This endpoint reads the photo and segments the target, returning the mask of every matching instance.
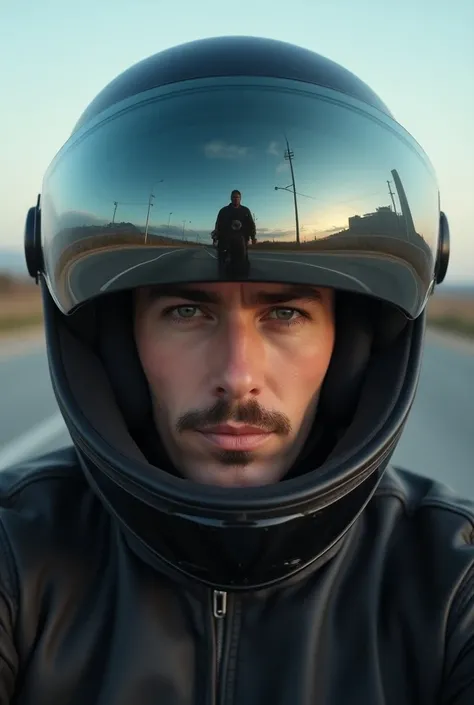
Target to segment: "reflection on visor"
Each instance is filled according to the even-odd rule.
[[[103,293],[161,283],[238,280],[310,284],[369,294],[399,306],[410,316],[416,316],[424,304],[433,279],[439,220],[437,184],[430,164],[418,145],[394,121],[369,107],[334,92],[289,81],[262,79],[209,79],[146,92],[146,100],[130,99],[106,112],[72,138],[50,167],[45,179],[42,200],[42,232],[47,279],[53,295],[64,312]]]

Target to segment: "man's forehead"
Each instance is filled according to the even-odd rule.
[[[180,298],[195,302],[225,304],[239,298],[246,303],[275,303],[301,299],[313,301],[322,301],[322,292],[320,288],[314,286],[301,284],[277,284],[245,282],[246,283],[204,283],[155,286],[148,288],[147,295],[148,299],[153,301],[165,298]]]

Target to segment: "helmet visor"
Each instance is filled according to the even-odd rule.
[[[113,106],[75,132],[50,166],[44,180],[41,207],[44,266],[49,290],[63,313],[70,313],[79,305],[103,294],[149,285],[240,280],[325,286],[372,296],[400,307],[410,318],[418,316],[432,287],[438,242],[439,206],[436,178],[427,157],[416,142],[390,117],[351,97],[323,88],[289,80],[233,77],[187,81],[148,91]]]

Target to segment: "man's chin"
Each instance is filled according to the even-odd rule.
[[[282,463],[282,448],[276,449],[271,453],[260,448],[255,450],[243,450],[227,449],[205,446],[201,443],[190,443],[186,448],[177,446],[173,449],[179,452],[169,453],[175,465],[181,475],[192,482],[224,488],[265,486],[279,482],[285,474],[286,463]]]
[[[226,450],[221,450],[214,454],[216,461],[222,465],[227,467],[232,466],[243,469],[247,467],[256,460],[256,454],[250,451]]]
[[[278,468],[272,463],[259,461],[253,453],[244,451],[224,451],[214,455],[212,459],[189,468],[185,475],[192,481],[202,484],[225,488],[255,487],[278,483],[284,473],[278,472]]]

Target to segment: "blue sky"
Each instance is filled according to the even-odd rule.
[[[233,4],[215,0],[163,2],[156,0],[111,0],[71,2],[67,0],[43,0],[39,3],[19,0],[5,4],[0,13],[0,71],[2,103],[0,114],[0,187],[2,210],[0,246],[21,250],[26,210],[35,203],[45,168],[68,135],[82,111],[106,83],[130,65],[162,49],[193,39],[218,35],[241,34],[270,37],[290,41],[323,54],[349,68],[373,88],[388,105],[399,122],[420,142],[434,164],[440,184],[442,208],[447,212],[451,226],[452,250],[449,280],[474,280],[474,190],[471,172],[474,161],[474,1],[465,0],[448,3],[439,0],[400,0],[390,3],[373,0],[293,0],[283,3],[242,0]]]

